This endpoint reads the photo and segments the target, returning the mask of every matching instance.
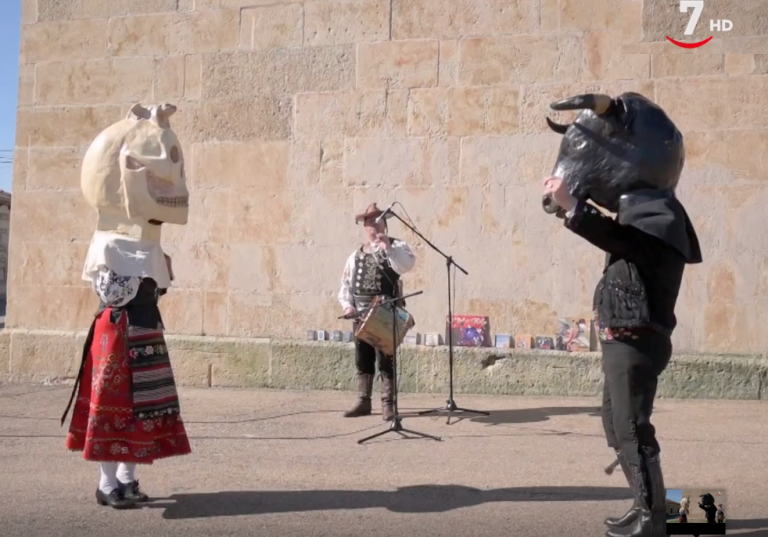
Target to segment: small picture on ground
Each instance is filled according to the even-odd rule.
[[[694,488],[666,489],[666,519],[667,535],[725,535],[726,522],[727,496],[725,490],[720,487],[712,487],[708,488]]]

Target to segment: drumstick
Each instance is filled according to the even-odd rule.
[[[618,457],[613,463],[604,469],[604,470],[607,475],[611,475],[613,474],[615,469],[620,463]]]

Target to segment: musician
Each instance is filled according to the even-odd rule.
[[[373,202],[365,212],[356,216],[355,223],[364,225],[365,243],[350,255],[343,271],[338,299],[345,314],[364,313],[376,295],[388,300],[402,295],[401,276],[414,268],[416,259],[408,244],[404,241],[388,237],[386,220],[376,221],[383,213]],[[393,398],[394,392],[392,358],[365,342],[355,338],[355,358],[359,396],[354,406],[344,414],[345,418],[370,415],[372,411],[371,399],[377,359],[382,381],[382,417],[387,422],[394,418]],[[354,325],[355,332],[360,324],[357,320]]]
[[[640,94],[626,93],[618,97],[590,94],[576,96],[550,105],[554,110],[581,110],[572,126],[549,122],[552,129],[564,135],[552,177],[544,179],[544,210],[563,218],[567,229],[606,252],[606,264],[594,296],[594,308],[599,323],[604,375],[603,423],[608,445],[614,448],[635,499],[634,506],[622,518],[605,520],[608,526],[627,526],[627,533],[608,530],[607,536],[660,537],[666,535],[666,494],[660,462],[660,447],[650,420],[660,374],[665,370],[672,353],[671,335],[677,324],[674,310],[686,264],[702,262],[698,239],[685,210],[675,194],[685,157],[682,135],[663,110]],[[596,209],[588,200],[618,215],[613,219]]]
[[[719,523],[725,523],[725,519],[724,508],[723,504],[718,504],[718,509],[716,515],[716,522]]]

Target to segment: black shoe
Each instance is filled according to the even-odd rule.
[[[109,506],[115,509],[129,509],[135,507],[135,502],[124,498],[119,488],[117,488],[107,495],[99,489],[96,490],[96,499],[98,504],[102,506]]]
[[[393,379],[384,377],[382,377],[382,397],[381,401],[382,405],[382,419],[385,421],[391,421],[395,418],[394,403],[394,390]]]
[[[604,524],[610,527],[626,527],[635,521],[640,514],[639,505],[636,499],[635,499],[631,508],[621,517],[608,517],[604,522]],[[616,450],[617,457],[620,463],[624,475],[631,490],[634,490],[633,478],[632,474],[625,458],[620,450]]]
[[[147,502],[150,498],[140,490],[139,481],[137,480],[130,483],[123,483],[118,480],[118,486],[121,493],[126,500],[138,502]]]

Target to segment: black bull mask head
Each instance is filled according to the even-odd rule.
[[[590,200],[612,212],[618,212],[620,196],[633,191],[646,189],[675,191],[684,163],[685,154],[682,135],[663,110],[650,100],[637,93],[625,93],[616,98],[601,94],[583,94],[551,104],[553,110],[582,110],[571,125],[558,124],[547,118],[549,127],[563,136],[553,175],[565,180],[569,192],[580,201]],[[542,203],[545,211],[550,214],[562,214],[562,210],[549,196],[545,196]]]

